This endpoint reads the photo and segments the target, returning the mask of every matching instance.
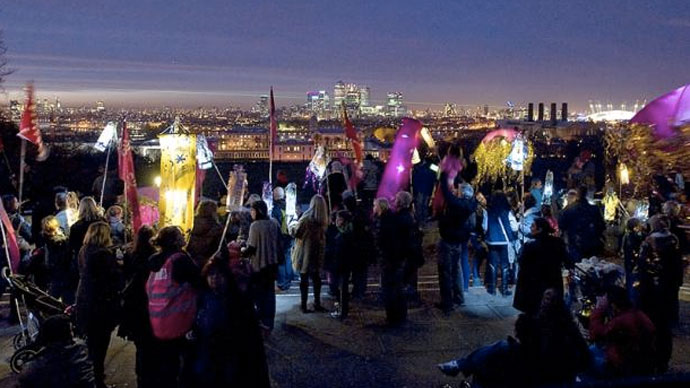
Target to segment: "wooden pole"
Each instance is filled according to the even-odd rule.
[[[25,168],[26,144],[27,141],[23,138],[21,142],[20,161],[20,168],[18,196],[19,206],[21,210],[23,196],[24,172]]]

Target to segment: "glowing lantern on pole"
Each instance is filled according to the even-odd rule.
[[[159,203],[160,227],[175,225],[181,227],[185,233],[189,232],[193,226],[194,210],[194,198],[196,178],[196,165],[197,161],[196,154],[197,147],[196,142],[196,136],[183,129],[177,117],[172,126],[159,135],[161,150],[161,179]]]
[[[288,220],[292,220],[297,218],[296,206],[297,198],[297,188],[296,183],[292,182],[287,185],[285,189],[286,201],[286,213]]]
[[[623,163],[621,163],[619,167],[620,175],[620,184],[629,184],[629,172],[627,166]]]
[[[551,204],[551,198],[553,194],[553,184],[554,176],[552,171],[551,170],[547,170],[544,187],[543,198],[543,203]]]

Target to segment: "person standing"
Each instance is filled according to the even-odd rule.
[[[656,371],[661,374],[667,371],[672,352],[672,328],[677,321],[679,304],[678,293],[683,281],[683,264],[677,237],[670,232],[668,219],[660,214],[650,218],[651,233],[641,245],[640,254],[634,271],[639,282],[638,297],[639,307],[652,321],[657,331],[656,342],[657,359],[655,363]]]
[[[48,216],[42,220],[42,234],[44,243],[39,251],[48,276],[48,293],[54,297],[61,299],[65,304],[70,305],[74,303],[75,294],[78,278],[74,276],[76,267],[71,256],[67,237],[63,234],[57,218],[53,216]]]
[[[78,254],[79,274],[79,282],[76,294],[76,315],[77,329],[85,336],[90,358],[93,362],[97,386],[105,387],[104,363],[112,332],[117,325],[119,307],[120,303],[118,293],[120,284],[118,275],[116,257],[109,248],[112,244],[109,225],[101,220],[90,225],[84,238],[84,244]]]
[[[579,262],[584,258],[588,258],[599,254],[603,248],[603,244],[602,240],[605,229],[605,223],[601,212],[598,207],[589,203],[587,199],[588,190],[586,186],[581,186],[578,192],[574,203],[568,205],[561,213],[558,221],[560,230],[565,234],[570,259],[575,263]]]
[[[493,296],[496,292],[498,273],[500,273],[501,279],[501,284],[500,291],[503,296],[507,296],[511,295],[508,284],[509,282],[509,254],[508,249],[512,249],[511,246],[517,237],[515,232],[511,227],[510,219],[512,213],[510,205],[506,196],[502,191],[497,191],[492,194],[489,202],[486,216],[483,221],[483,226],[486,236],[486,242],[489,248],[489,262],[487,266],[485,283],[488,291]]]
[[[371,209],[372,207],[375,196],[378,189],[380,172],[375,160],[371,154],[367,154],[363,162],[362,171],[363,176],[361,186],[361,198],[366,209]]]
[[[382,295],[385,307],[387,324],[396,325],[401,323],[407,318],[407,305],[404,290],[404,258],[400,244],[404,240],[399,233],[401,228],[397,224],[398,217],[390,211],[387,199],[379,198],[374,201],[374,211],[376,247],[380,257]]]
[[[350,278],[353,273],[353,267],[352,262],[357,254],[357,241],[353,229],[352,220],[353,218],[351,213],[345,210],[337,211],[336,220],[336,225],[338,229],[338,234],[335,239],[335,263],[337,274],[339,281],[339,303],[336,307],[336,311],[331,313],[331,317],[342,320],[346,318],[349,312],[349,305],[350,295],[349,286]]]
[[[77,194],[65,192],[60,192],[55,195],[55,206],[58,212],[57,211],[56,217],[65,236],[69,237],[70,227],[78,220],[78,211],[77,213],[78,202],[75,207],[74,198]]]
[[[202,200],[198,204],[190,237],[186,249],[188,253],[200,269],[211,258],[218,249],[222,238],[223,231],[223,227],[218,218],[217,205],[214,201],[206,200]]]
[[[294,229],[295,244],[292,253],[292,263],[294,270],[300,274],[300,291],[301,301],[300,308],[303,313],[311,313],[307,306],[309,286],[309,279],[311,278],[313,287],[314,311],[323,312],[327,311],[321,306],[321,272],[324,262],[326,239],[326,231],[329,223],[329,219],[326,202],[322,196],[317,194],[312,197],[309,208],[302,215]]]
[[[405,294],[414,300],[419,300],[418,287],[418,270],[424,265],[424,258],[422,246],[423,235],[415,218],[412,206],[412,195],[406,191],[399,191],[395,197],[395,205],[396,211],[395,215],[396,235],[398,239],[396,246],[398,250],[396,254],[399,256],[403,266],[403,285],[405,290]]]
[[[515,295],[513,306],[517,309],[529,315],[536,314],[540,306],[544,293],[548,289],[553,289],[557,296],[563,297],[563,286],[562,267],[569,263],[564,242],[560,238],[552,236],[552,230],[547,220],[543,218],[535,218],[531,226],[531,234],[532,240],[525,244],[518,260],[521,269],[518,273]]]
[[[188,383],[190,371],[188,366],[190,362],[189,349],[185,336],[193,326],[197,308],[196,302],[201,281],[199,268],[184,249],[185,243],[184,235],[180,226],[167,226],[159,230],[153,242],[161,250],[148,258],[149,275],[146,285],[149,318],[154,338],[153,348],[156,352],[152,356],[151,375],[156,379],[156,387],[175,387]]]
[[[252,303],[239,289],[226,262],[216,256],[207,262],[201,273],[206,283],[198,299],[198,309],[193,330],[194,357],[192,363],[194,385],[206,387],[270,387],[270,383],[262,336]]]
[[[275,284],[278,260],[278,256],[281,251],[280,242],[280,228],[276,221],[269,218],[267,205],[264,201],[260,200],[250,203],[250,213],[253,220],[250,226],[246,246],[242,251],[243,257],[248,257],[251,269],[250,287],[259,320],[266,337],[273,330],[275,315]]]
[[[118,332],[119,336],[133,341],[136,349],[135,364],[135,369],[137,376],[137,387],[143,388],[156,387],[156,379],[152,374],[155,364],[155,344],[148,311],[148,300],[146,292],[146,285],[150,272],[147,259],[157,252],[152,241],[155,235],[154,229],[147,225],[142,225],[135,236],[124,257],[124,266],[125,286],[122,292],[123,305],[122,318]]]
[[[103,217],[102,209],[100,209],[93,198],[94,197],[85,197],[80,200],[77,220],[70,228],[69,239],[69,245],[75,261],[84,242],[84,238],[89,227],[93,223],[106,220]]]
[[[441,301],[438,307],[445,312],[453,311],[453,304],[464,305],[464,276],[460,261],[464,243],[466,248],[472,230],[466,227],[466,222],[475,211],[477,207],[476,201],[472,199],[466,199],[457,197],[446,183],[449,179],[444,172],[441,176],[441,182],[440,186],[444,208],[439,217],[439,230],[441,239],[438,248],[438,272]]]
[[[271,218],[277,221],[280,228],[280,235],[282,251],[279,254],[279,263],[277,277],[277,286],[279,290],[286,291],[290,289],[294,277],[294,273],[291,258],[291,252],[293,244],[293,239],[289,232],[288,226],[289,222],[286,212],[285,191],[282,187],[277,187],[273,189],[273,206],[271,212]]]
[[[414,199],[416,218],[418,223],[423,226],[429,218],[430,201],[437,178],[436,172],[431,169],[432,163],[431,159],[427,157],[423,162],[414,166],[412,173],[412,186],[414,195]]]

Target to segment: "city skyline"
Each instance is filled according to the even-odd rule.
[[[649,99],[689,82],[685,65],[690,59],[690,44],[685,37],[690,30],[690,3],[666,0],[661,8],[644,2],[615,0],[600,5],[577,1],[560,4],[538,1],[519,2],[466,2],[461,5],[437,1],[420,4],[404,1],[392,7],[381,4],[310,2],[294,5],[266,3],[230,4],[209,1],[205,7],[189,3],[152,2],[145,4],[124,1],[104,6],[82,1],[52,3],[27,1],[0,8],[9,67],[16,70],[5,82],[6,99],[22,98],[21,88],[29,79],[35,82],[39,97],[59,98],[67,105],[84,105],[100,100],[113,107],[156,106],[188,107],[233,105],[248,108],[273,85],[278,106],[304,103],[307,91],[325,89],[330,93],[338,80],[370,86],[372,104],[383,104],[387,92],[400,91],[411,108],[441,107],[445,104],[503,106],[507,100],[523,105],[529,102],[569,102],[573,110],[586,110],[588,99],[618,103]]]

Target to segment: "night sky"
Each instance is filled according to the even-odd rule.
[[[652,98],[690,81],[690,0],[521,1],[411,1],[241,1],[215,0],[193,1],[75,1],[21,0],[0,4],[0,19],[10,67],[17,71],[6,80],[4,100],[19,97],[23,83],[34,79],[39,97],[59,96],[67,104],[93,103],[100,98],[110,106],[161,106],[234,105],[249,106],[273,84],[278,106],[304,101],[306,90],[326,89],[331,95],[335,81],[342,80],[371,86],[373,102],[382,104],[386,91],[402,91],[409,106],[438,108],[441,103],[504,105],[507,100],[515,102],[568,102],[576,109],[583,109],[589,99],[619,103]]]

